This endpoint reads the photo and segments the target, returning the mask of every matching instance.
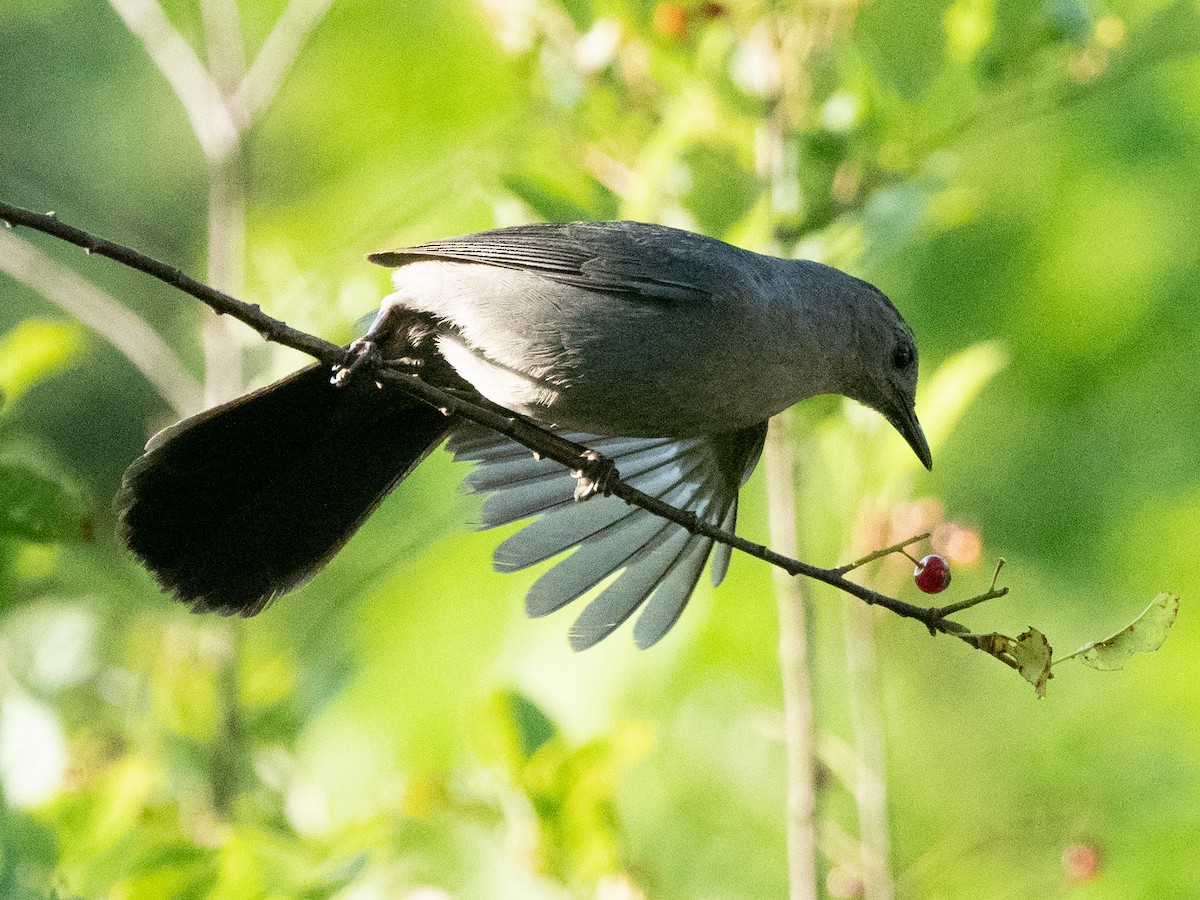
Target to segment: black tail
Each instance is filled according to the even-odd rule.
[[[259,613],[272,598],[295,587],[314,575],[345,543],[381,501],[445,437],[453,420],[431,407],[394,390],[378,390],[367,376],[333,388],[328,365],[315,365],[249,395],[176,424],[151,440],[145,453],[127,469],[117,501],[125,541],[165,588],[197,610],[249,616]]]

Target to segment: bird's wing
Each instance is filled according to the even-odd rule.
[[[583,503],[573,501],[575,479],[557,462],[535,459],[527,448],[481,428],[472,425],[455,433],[448,446],[458,459],[474,461],[478,466],[466,479],[470,490],[490,493],[483,506],[481,526],[487,529],[537,515],[537,519],[499,545],[493,560],[498,571],[517,571],[578,548],[534,583],[526,599],[527,612],[534,617],[548,614],[579,598],[615,573],[621,572],[582,612],[569,634],[573,649],[586,649],[606,637],[641,607],[634,629],[634,640],[641,649],[656,643],[677,621],[700,576],[714,542],[614,497],[595,497]],[[736,523],[737,491],[757,462],[766,435],[766,423],[736,433],[680,440],[562,435],[597,451],[615,462],[623,480],[634,487],[732,532]],[[728,568],[731,548],[718,544],[711,569],[714,586],[722,580]]]
[[[660,300],[688,300],[713,294],[736,268],[727,265],[729,255],[751,256],[717,240],[668,227],[632,222],[602,222],[594,223],[550,223],[503,228],[460,237],[435,241],[409,248],[372,254],[370,261],[396,268],[425,258],[474,263],[537,273],[545,278],[594,290],[629,294]]]

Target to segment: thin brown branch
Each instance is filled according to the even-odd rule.
[[[46,233],[156,278],[205,303],[220,314],[230,315],[257,331],[263,339],[295,349],[333,366],[346,360],[346,349],[294,328],[262,312],[258,305],[246,303],[193,279],[176,268],[137,251],[70,226],[51,215],[38,214],[0,201],[0,220]],[[794,559],[725,531],[687,511],[679,509],[634,488],[617,478],[610,483],[608,493],[683,527],[690,532],[724,544],[777,567],[790,574],[820,581],[859,599],[925,625],[932,632],[950,635],[991,654],[995,642],[945,617],[946,607],[922,607],[881,593],[847,579],[842,569],[824,568]],[[553,459],[571,470],[579,468],[580,458],[588,449],[541,428],[521,417],[485,401],[467,399],[431,386],[409,372],[385,365],[375,375],[377,381],[398,387],[450,415],[458,415],[513,439],[539,455]],[[990,589],[982,599],[1004,596],[1008,588]],[[993,653],[1012,666],[1012,661]]]
[[[902,552],[909,546],[930,538],[930,532],[924,532],[890,546],[876,550],[850,563],[839,566],[834,570],[844,574],[859,568],[872,562],[897,552]]]
[[[157,279],[201,301],[218,313],[231,315],[257,331],[266,340],[288,346],[332,364],[344,358],[344,349],[292,327],[263,313],[257,305],[245,303],[188,276],[179,269],[127,247],[93,235],[59,220],[53,213],[42,214],[23,209],[0,201],[0,219],[14,226],[23,226],[58,238],[81,248],[89,254],[106,257]]]

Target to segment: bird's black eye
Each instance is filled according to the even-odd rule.
[[[893,352],[892,360],[893,366],[897,369],[905,369],[911,364],[914,358],[914,352],[912,346],[905,342],[897,344]]]

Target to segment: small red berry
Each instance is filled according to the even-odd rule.
[[[1085,884],[1095,880],[1101,874],[1103,866],[1099,846],[1088,844],[1074,844],[1069,846],[1064,850],[1062,861],[1068,880],[1074,884]]]
[[[948,587],[951,581],[951,573],[949,565],[945,559],[937,555],[927,555],[917,565],[914,571],[914,580],[916,585],[921,591],[931,594],[940,593]]]

